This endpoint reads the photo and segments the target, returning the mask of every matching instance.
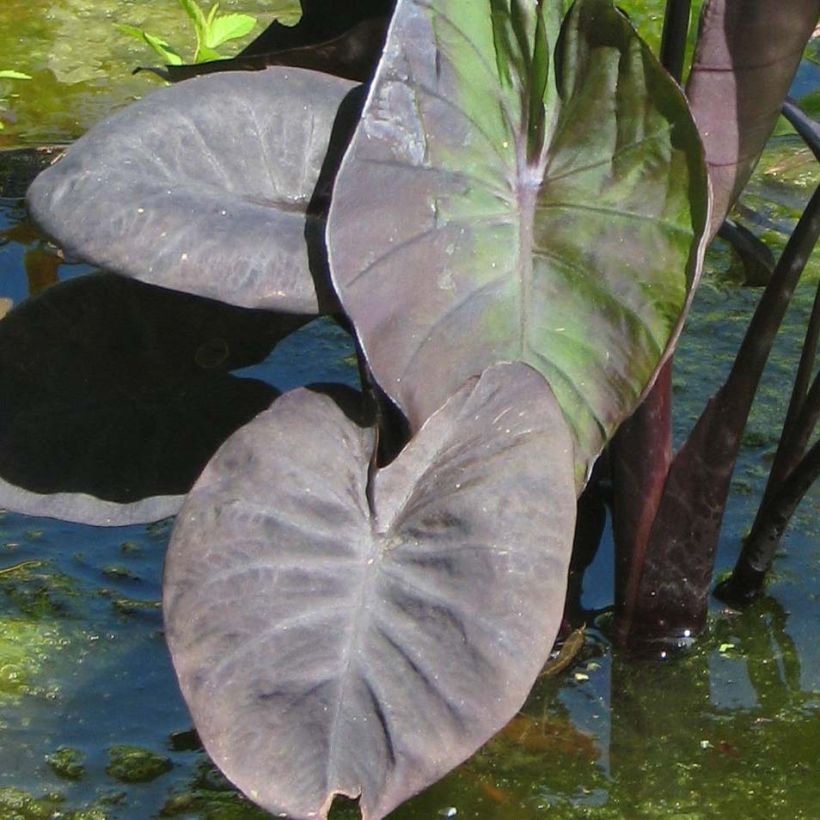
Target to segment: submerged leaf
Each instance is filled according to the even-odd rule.
[[[355,85],[349,81],[299,69],[271,68],[261,72],[220,74],[194,79],[154,93],[91,130],[33,182],[27,197],[34,219],[72,255],[111,270],[148,282],[246,307],[263,307],[287,312],[313,314],[336,306],[326,281],[322,233],[330,179],[339,153],[333,139],[346,146],[346,135],[332,135],[339,111],[349,112],[343,102]]]
[[[643,397],[681,323],[688,293],[699,273],[708,196],[702,149],[682,93],[608,0],[578,0],[566,19],[556,45],[562,0],[521,3],[400,0],[363,116],[337,178],[327,231],[333,280],[379,384],[400,405],[415,430],[460,382],[498,360],[523,360],[547,376],[575,437],[579,486],[603,444]]]
[[[272,813],[293,818],[324,817],[335,793],[358,797],[364,817],[379,818],[470,755],[517,712],[549,653],[561,619],[575,518],[572,445],[562,414],[542,377],[524,364],[497,365],[469,382],[433,415],[397,459],[367,479],[375,442],[373,430],[355,426],[330,399],[302,390],[289,393],[227,441],[201,475],[178,518],[167,558],[164,597],[167,636],[183,691],[206,749],[231,780]]]

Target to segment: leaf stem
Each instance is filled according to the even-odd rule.
[[[717,545],[733,471],[750,408],[775,337],[797,283],[820,232],[820,189],[819,185],[792,234],[758,305],[726,382],[708,404],[688,439],[673,461],[647,546],[647,558],[634,599],[629,644],[639,649],[654,643],[662,643],[677,635],[694,636],[703,628]],[[634,624],[640,624],[640,634],[635,633]]]
[[[691,11],[691,0],[667,0],[660,52],[660,61],[667,70],[677,82],[681,84],[685,56],[687,36],[689,30]]]

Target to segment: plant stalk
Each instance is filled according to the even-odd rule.
[[[787,98],[783,106],[782,113],[812,151],[816,159],[820,162],[820,124],[801,109],[793,99]]]
[[[634,607],[627,602],[634,601],[644,566],[651,528],[659,506],[672,459],[672,381],[673,361],[671,357],[660,370],[653,388],[631,418],[622,424],[610,447],[613,489],[612,511],[615,551],[615,582],[616,638],[622,645],[630,632]],[[662,63],[677,82],[681,82],[691,11],[691,0],[667,0],[660,57]]]
[[[691,0],[667,0],[661,44],[660,55],[660,61],[667,70],[679,84],[681,83],[686,49],[686,42],[689,29],[691,12]]]
[[[796,466],[804,454],[820,413],[820,385],[817,378],[811,383],[820,331],[820,283],[819,281],[790,401],[780,440],[772,466],[761,506],[765,505],[771,496]]]
[[[762,593],[768,572],[771,567],[777,547],[793,514],[803,497],[820,475],[820,439],[812,446],[801,461],[759,510],[750,534],[745,541],[741,555],[731,576],[716,587],[715,594],[721,600],[738,609],[742,609],[759,597]]]
[[[651,529],[661,500],[672,459],[672,363],[671,359],[663,367],[652,390],[637,411],[621,426],[611,445],[613,491],[612,510],[615,558],[616,635],[621,645],[631,631],[634,605],[646,556]]]
[[[708,404],[686,443],[674,458],[647,545],[646,560],[633,599],[625,601],[628,631],[623,637],[624,644],[641,653],[652,648],[690,642],[705,626],[709,589],[723,515],[743,431],[757,387],[774,340],[801,273],[820,234],[820,185],[794,230],[757,307],[726,382]]]

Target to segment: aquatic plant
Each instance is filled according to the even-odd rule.
[[[691,472],[700,432],[672,463],[668,435],[668,362],[699,277],[704,249],[760,151],[797,62],[784,59],[751,79],[765,91],[735,118],[717,117],[711,59],[720,58],[718,82],[745,82],[748,55],[765,38],[778,58],[804,42],[817,2],[796,2],[781,37],[741,28],[739,52],[722,2],[707,4],[688,100],[609,0],[456,3],[452,0],[398,0],[366,99],[354,82],[293,67],[201,77],[154,94],[85,136],[34,183],[28,196],[33,215],[71,253],[148,282],[249,308],[300,314],[331,313],[351,325],[360,348],[364,397],[321,388],[288,392],[230,437],[208,463],[180,510],[167,557],[164,596],[166,631],[181,686],[208,752],[232,780],[267,810],[291,817],[325,816],[336,794],[357,798],[364,817],[380,817],[467,757],[515,715],[547,657],[561,622],[575,526],[575,499],[587,484],[600,452],[629,418],[612,458],[617,519],[626,553],[629,624],[647,623],[650,640],[670,641],[690,587],[676,577],[676,553],[659,560],[648,535],[662,514],[679,471],[699,486],[688,488],[689,513],[720,493],[743,408],[718,420],[730,428],[714,482]],[[765,330],[753,325],[754,358],[740,360],[744,390],[731,383],[725,394],[750,402],[761,354],[777,323],[776,308],[764,307]],[[814,227],[798,230],[772,291],[779,307],[792,284]],[[655,565],[673,590],[666,612],[642,607]],[[53,498],[31,487],[14,499],[33,499],[46,512]],[[684,614],[695,632],[702,595],[698,588]],[[133,521],[132,498],[106,507],[115,523],[118,503]],[[68,503],[87,504],[88,490],[74,485]],[[724,120],[744,138],[726,149]],[[708,541],[693,560],[711,573]],[[707,162],[718,202],[710,218]]]
[[[656,653],[687,642],[704,628],[719,534],[741,438],[766,360],[795,286],[818,237],[817,194],[794,233],[759,304],[725,385],[710,401],[684,445],[672,456],[672,402],[670,373],[663,374],[652,396],[623,428],[613,448],[614,495],[613,515],[618,563],[619,641],[637,651]],[[687,92],[704,141],[714,199],[709,235],[715,236],[730,206],[744,186],[776,122],[798,64],[802,48],[816,24],[820,2],[793,2],[790,14],[773,22],[762,4],[708,3],[705,8]],[[727,99],[735,107],[734,116],[726,116]],[[803,496],[791,490],[792,501]],[[811,484],[802,481],[802,493]]]
[[[30,80],[32,76],[19,71],[11,69],[2,69],[0,72],[0,80]],[[0,95],[0,106],[2,106],[6,101],[4,97]],[[4,124],[1,118],[0,121],[0,130],[4,129]]]
[[[196,46],[192,62],[200,63],[224,58],[218,49],[226,43],[246,36],[256,27],[257,21],[253,16],[239,13],[220,14],[218,2],[214,3],[206,15],[195,0],[177,0],[188,18],[195,34]],[[136,27],[124,24],[117,24],[117,29],[124,34],[142,41],[152,48],[166,63],[173,65],[183,65],[184,60],[179,51],[161,37]]]

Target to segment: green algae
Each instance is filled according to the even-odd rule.
[[[748,228],[771,249],[777,259],[820,180],[820,165],[799,137],[786,135],[770,140],[749,183],[734,207],[732,215]],[[814,253],[809,256],[808,263],[802,277],[803,281],[816,282],[820,274],[820,254]]]
[[[50,796],[37,798],[20,789],[10,788],[0,788],[0,815],[6,820],[50,820],[61,808],[63,800],[58,796]]]
[[[135,66],[157,65],[158,57],[149,48],[116,30],[117,23],[130,25],[156,33],[181,48],[184,54],[193,53],[194,36],[185,13],[174,0],[148,3],[141,0],[4,0],[0,5],[0,48],[5,66],[28,74],[33,78],[11,90],[3,116],[6,124],[0,139],[0,146],[73,140],[106,115],[161,86],[162,81],[147,72],[131,75]],[[298,0],[225,0],[219,5],[223,12],[251,13],[260,23],[246,38],[230,44],[232,53],[242,48],[275,17],[288,25],[296,22],[300,14]]]
[[[263,820],[270,817],[268,813],[256,806],[239,793],[209,760],[201,760],[197,766],[191,782],[171,795],[160,810],[160,817],[194,816],[203,820]]]
[[[141,747],[128,745],[120,745],[109,748],[109,764],[106,769],[107,775],[125,784],[148,783],[162,776],[173,768],[173,763],[169,758],[147,749]]]
[[[47,695],[54,690],[40,680],[44,669],[54,651],[64,648],[66,644],[61,628],[54,624],[32,623],[18,619],[0,618],[0,707],[18,701],[23,695]]]
[[[109,820],[110,815],[102,808],[90,807],[73,810],[65,809],[63,796],[59,794],[50,794],[38,798],[22,790],[13,788],[0,788],[0,816],[5,820],[60,820]]]
[[[54,697],[56,688],[45,673],[54,654],[63,651],[72,643],[72,630],[59,620],[60,614],[65,612],[64,599],[73,586],[67,577],[38,571],[47,564],[43,561],[29,560],[10,566],[3,567],[0,576],[0,603],[4,599],[12,605],[12,611],[7,613],[0,608],[0,707],[18,702],[24,696]]]
[[[85,764],[84,766],[85,755],[82,751],[69,747],[61,746],[53,753],[46,755],[46,761],[51,768],[59,777],[69,780],[80,780],[85,774]]]
[[[122,597],[117,597],[112,600],[112,607],[120,614],[128,616],[133,615],[161,615],[161,601],[147,601]]]

